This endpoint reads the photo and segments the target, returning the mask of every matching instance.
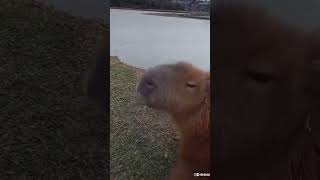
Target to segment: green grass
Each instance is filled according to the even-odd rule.
[[[152,110],[143,105],[143,103],[139,97],[135,92],[136,85],[138,80],[137,73],[137,69],[126,65],[117,60],[117,58],[112,57],[110,69],[110,102],[111,122],[110,126],[111,130],[111,177],[115,180],[127,180],[131,179],[144,180],[151,180],[164,179],[172,166],[175,158],[175,141],[173,140],[174,134],[170,123],[168,117],[164,114]]]
[[[108,169],[108,134],[106,118],[105,114],[98,111],[96,106],[88,101],[81,91],[81,80],[89,61],[94,60],[96,40],[101,33],[107,33],[106,28],[98,23],[76,18],[64,13],[60,13],[50,9],[44,14],[42,9],[29,6],[5,6],[1,1],[0,14],[0,122],[0,179],[28,180],[39,179],[65,180],[70,179],[107,179],[106,173]]]

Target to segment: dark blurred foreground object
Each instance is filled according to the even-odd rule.
[[[86,179],[103,180],[108,179],[109,163],[109,138],[108,119],[105,114],[89,102],[82,92],[80,74],[82,74],[88,63],[96,53],[95,48],[99,36],[107,34],[104,23],[96,19],[88,19],[72,16],[66,12],[62,12],[52,8],[32,6],[29,0],[21,0],[17,1],[0,1],[0,62],[0,139],[0,180],[45,179],[73,179],[82,180]]]
[[[213,113],[213,176],[215,180],[313,180],[320,180],[320,166],[319,105],[320,89],[319,85],[320,73],[319,63],[320,57],[320,3],[316,1],[290,2],[279,1],[275,2],[259,0],[255,1],[245,0],[225,0],[216,2],[214,7],[213,46],[213,97],[216,107]]]
[[[86,75],[84,87],[85,94],[93,101],[99,105],[102,109],[106,110],[107,106],[107,83],[109,83],[107,76],[108,71],[107,60],[108,59],[107,54],[108,49],[107,48],[107,43],[109,43],[109,41],[107,41],[107,35],[103,36],[99,39],[96,59],[92,61],[92,62],[88,68],[88,71]]]

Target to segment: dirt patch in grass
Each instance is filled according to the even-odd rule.
[[[1,2],[0,11],[0,110],[0,179],[50,179],[54,180],[79,179],[107,179],[108,166],[108,134],[106,114],[98,111],[96,105],[89,103],[81,90],[81,80],[89,62],[95,58],[96,40],[104,33],[108,33],[107,27],[100,22],[81,19],[73,17],[65,13],[57,12],[52,9],[44,9],[25,4],[6,5],[12,1],[6,1],[7,3]]]
[[[164,179],[172,165],[175,158],[175,147],[176,143],[173,138],[174,136],[174,131],[167,115],[149,108],[144,105],[142,99],[136,94],[136,85],[143,72],[143,70],[125,64],[119,61],[118,57],[111,57],[110,64],[110,98],[111,122],[110,126],[111,130],[111,175],[112,179],[122,180],[133,179],[145,180],[154,179]]]

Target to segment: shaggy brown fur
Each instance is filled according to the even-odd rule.
[[[216,5],[216,13],[213,37],[213,65],[215,71],[213,80],[214,84],[214,97],[217,108],[214,112],[213,133],[215,178],[229,180],[265,180],[269,179],[278,180],[308,180],[319,179],[314,163],[319,157],[315,152],[319,137],[314,136],[315,131],[309,132],[310,121],[318,122],[311,107],[316,96],[315,86],[319,80],[319,73],[310,75],[310,68],[316,66],[310,63],[319,57],[320,47],[315,39],[315,35],[290,26],[282,22],[262,9],[223,4],[224,6]],[[311,123],[313,129],[317,123]]]
[[[173,180],[185,180],[198,179],[199,177],[194,177],[193,173],[210,173],[210,89],[210,76],[208,72],[205,72],[196,68],[190,64],[184,63],[176,63],[178,64],[165,65],[161,65],[153,68],[145,73],[138,87],[138,92],[144,97],[146,104],[154,108],[165,111],[172,116],[172,120],[176,125],[180,134],[179,143],[177,150],[177,158],[176,163],[171,172],[168,179]],[[210,179],[208,178],[200,177],[202,179]]]

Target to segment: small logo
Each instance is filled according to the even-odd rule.
[[[194,176],[197,177],[209,177],[210,175],[210,173],[194,173]]]

